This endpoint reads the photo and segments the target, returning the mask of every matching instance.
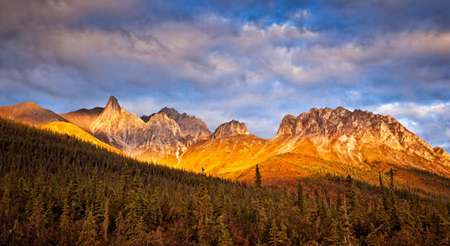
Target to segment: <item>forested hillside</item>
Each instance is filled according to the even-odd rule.
[[[395,191],[395,175],[391,173],[390,182],[376,187],[354,181],[350,178],[325,177],[318,179],[300,180],[294,193],[282,187],[260,187],[260,180],[264,185],[264,175],[253,185],[236,183],[154,165],[147,165],[104,150],[76,139],[0,120],[0,245],[235,245],[446,245],[450,244],[450,205],[447,198],[431,197],[419,197],[412,193]]]

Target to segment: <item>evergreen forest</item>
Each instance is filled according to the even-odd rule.
[[[450,245],[450,204],[448,198],[443,197],[419,195],[412,192],[395,189],[395,172],[380,173],[380,185],[372,186],[358,181],[349,176],[343,177],[326,176],[299,180],[295,185],[266,186],[259,170],[255,165],[255,182],[250,184],[231,181],[140,162],[105,150],[73,138],[25,126],[5,120],[0,120],[0,245],[236,245]]]

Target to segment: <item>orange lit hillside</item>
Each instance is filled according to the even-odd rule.
[[[253,135],[240,135],[221,139],[220,139],[215,139],[199,143],[192,146],[183,154],[181,163],[176,167],[197,172],[201,172],[202,168],[204,168],[205,173],[227,178],[235,178],[238,173],[254,166],[259,161],[254,158],[266,141]]]
[[[59,134],[65,134],[79,139],[105,149],[112,152],[118,153],[122,153],[122,151],[116,148],[101,141],[95,137],[85,131],[79,127],[71,123],[65,122],[52,122],[42,126],[42,128]]]
[[[299,178],[316,177],[321,177],[329,175],[344,177],[350,174],[353,178],[375,185],[379,184],[378,174],[381,173],[386,185],[388,180],[387,172],[393,167],[395,171],[396,186],[407,189],[419,190],[423,192],[438,194],[446,196],[450,196],[450,178],[441,176],[417,169],[404,167],[403,168],[391,163],[381,162],[362,164],[343,163],[336,161],[329,161],[316,157],[307,155],[291,153],[277,155],[259,163],[260,171],[263,178],[263,182],[267,184],[282,182],[293,182]],[[253,182],[255,173],[255,168],[254,166],[234,174],[237,179],[249,182]]]
[[[50,110],[44,108],[33,102],[24,102],[13,105],[7,106],[0,106],[0,117],[3,118],[16,121],[25,124],[32,126],[41,126],[51,122],[60,121],[66,121],[64,118]]]
[[[450,190],[450,183],[448,177],[449,168],[444,165],[432,163],[418,156],[407,155],[401,152],[396,152],[392,149],[379,147],[371,150],[368,145],[361,148],[367,158],[360,161],[353,161],[346,156],[347,152],[340,152],[342,147],[334,144],[331,146],[318,144],[317,139],[289,139],[282,137],[278,137],[271,140],[263,140],[251,135],[241,135],[222,139],[206,141],[190,147],[182,157],[182,161],[176,167],[201,173],[203,167],[206,174],[242,181],[253,182],[255,173],[255,167],[258,163],[265,184],[271,184],[281,182],[291,182],[301,178],[331,175],[345,177],[349,174],[356,179],[375,185],[379,183],[379,173],[384,174],[392,168],[396,169],[396,183],[399,187],[415,189],[436,194],[447,195]],[[387,175],[382,176],[387,180]],[[428,170],[434,170],[431,174]]]
[[[314,108],[297,116],[287,115],[282,119],[276,135],[270,139],[263,139],[251,134],[244,123],[234,120],[219,125],[211,135],[205,123],[193,116],[178,113],[175,109],[166,108],[157,113],[142,119],[121,107],[115,97],[110,97],[105,108],[83,109],[65,115],[72,123],[49,110],[45,109],[34,103],[23,103],[11,106],[0,107],[0,116],[9,119],[37,126],[44,125],[43,128],[57,133],[70,135],[103,148],[147,162],[151,162],[200,173],[200,172],[229,179],[251,182],[254,178],[254,169],[258,163],[265,184],[288,182],[304,177],[314,177],[328,175],[345,176],[350,175],[356,179],[373,184],[378,184],[378,173],[385,173],[392,168],[396,170],[396,181],[399,186],[442,194],[450,194],[450,156],[444,149],[431,146],[392,117],[359,110],[351,111],[341,107],[335,109],[325,108],[320,109]],[[91,130],[92,134],[82,129],[87,128]]]

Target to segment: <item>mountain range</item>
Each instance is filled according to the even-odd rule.
[[[115,97],[110,97],[105,107],[98,107],[60,114],[55,113],[30,102],[0,107],[0,117],[17,121],[54,132],[71,135],[111,151],[133,157],[140,160],[225,178],[249,181],[254,178],[255,166],[259,165],[264,183],[291,182],[300,177],[331,175],[353,177],[373,184],[379,182],[379,174],[383,174],[392,168],[396,173],[398,185],[428,192],[447,194],[450,190],[450,155],[441,148],[431,146],[392,117],[361,110],[348,110],[342,107],[330,108],[314,108],[297,116],[287,114],[282,120],[275,136],[270,139],[264,139],[251,134],[244,123],[234,120],[221,124],[212,133],[203,121],[197,117],[166,107],[153,114],[138,116],[124,109]]]

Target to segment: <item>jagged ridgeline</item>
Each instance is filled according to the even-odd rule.
[[[274,188],[261,188],[255,185],[245,185],[154,165],[143,164],[70,137],[28,127],[0,119],[0,245],[166,245],[303,245],[308,243],[314,245],[386,244],[393,245],[448,245],[450,208],[446,200],[435,198],[420,198],[412,193],[395,191],[395,179],[380,188],[354,181],[351,177],[344,179],[333,177],[317,179],[306,179],[299,182],[297,188],[288,192]],[[391,172],[388,177],[395,178]]]
[[[105,107],[85,108],[59,115],[32,102],[0,107],[0,117],[60,133],[67,134],[138,160],[239,181],[252,182],[254,175],[254,168],[258,164],[264,177],[263,185],[279,184],[280,182],[293,183],[299,178],[311,177],[328,174],[344,177],[350,174],[355,179],[377,185],[379,172],[384,173],[392,168],[396,170],[396,187],[443,196],[450,196],[450,154],[440,147],[430,145],[391,116],[381,115],[358,109],[351,111],[341,107],[333,108],[313,108],[296,116],[287,114],[282,120],[276,135],[269,139],[264,139],[250,133],[244,122],[234,120],[221,124],[212,133],[204,121],[193,115],[179,112],[175,109],[166,107],[155,113],[139,117],[120,105],[118,99],[111,95]]]

